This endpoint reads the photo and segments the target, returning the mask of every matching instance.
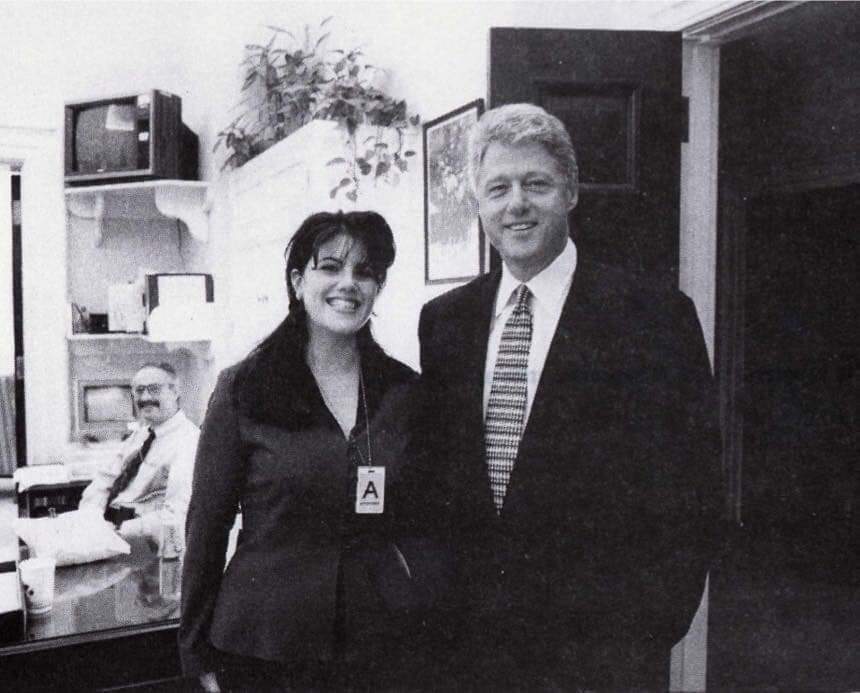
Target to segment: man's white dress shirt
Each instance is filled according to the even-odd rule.
[[[146,535],[158,541],[163,521],[169,521],[183,528],[190,498],[194,463],[200,431],[198,427],[188,419],[181,410],[172,417],[154,428],[155,438],[138,472],[126,488],[117,495],[111,503],[114,508],[126,507],[135,509],[139,516],[122,523],[121,532],[125,537]],[[90,485],[84,490],[79,507],[82,510],[93,510],[103,515],[112,484],[121,472],[124,460],[136,450],[140,449],[149,434],[148,426],[142,426],[126,440],[117,456],[99,469]]]
[[[570,290],[577,261],[577,253],[574,243],[569,239],[560,255],[542,271],[525,283],[531,292],[532,336],[527,369],[527,403],[524,424],[528,421],[536,391],[561,314]],[[499,345],[504,327],[515,306],[515,291],[522,283],[511,274],[507,266],[503,266],[502,275],[496,298],[488,345],[485,367],[483,397],[483,413],[485,419]]]

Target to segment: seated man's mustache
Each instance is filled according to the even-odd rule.
[[[158,401],[152,400],[142,400],[137,403],[138,408],[142,408],[146,406],[152,406],[159,407],[160,405]]]

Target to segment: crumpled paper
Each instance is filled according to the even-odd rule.
[[[13,529],[18,537],[39,557],[51,557],[55,559],[57,567],[94,562],[122,554],[131,554],[131,547],[115,530],[113,525],[97,514],[90,512],[77,510],[58,515],[53,518],[19,518],[13,521]]]

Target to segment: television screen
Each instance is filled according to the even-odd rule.
[[[130,385],[118,384],[89,384],[82,387],[83,422],[87,424],[95,424],[129,422],[134,420],[133,396]]]
[[[148,167],[148,131],[141,132],[139,127],[140,121],[138,104],[133,100],[96,105],[79,110],[76,114],[74,128],[74,154],[77,173],[100,173],[108,171],[129,171]],[[148,105],[144,112],[144,117],[148,119]]]

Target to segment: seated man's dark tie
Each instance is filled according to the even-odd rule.
[[[133,510],[128,517],[121,518],[117,518],[110,508],[111,503],[119,493],[126,489],[137,474],[156,436],[154,430],[150,429],[149,434],[140,449],[132,453],[124,460],[121,471],[111,487],[106,504],[105,511],[105,519],[119,525],[122,520],[129,519],[134,516]]]

